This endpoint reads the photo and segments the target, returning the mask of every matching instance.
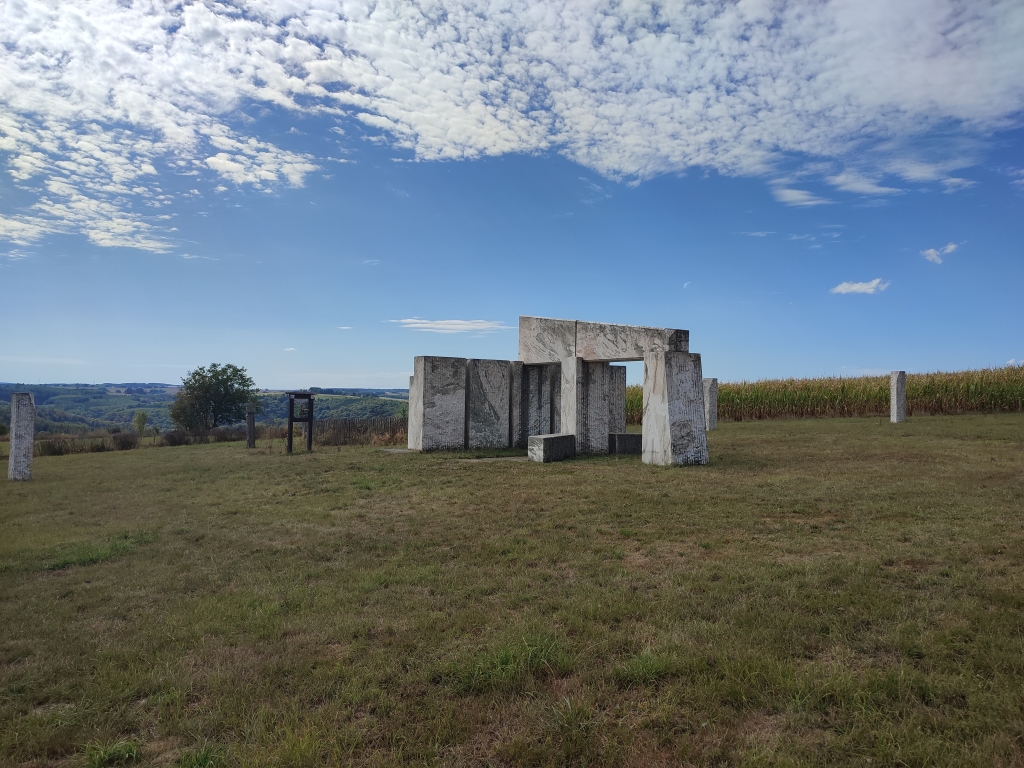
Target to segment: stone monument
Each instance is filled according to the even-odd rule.
[[[905,371],[892,371],[890,378],[890,419],[891,423],[902,423],[906,418],[907,403],[906,398],[906,375]]]
[[[718,382],[717,378],[703,378],[705,423],[706,431],[711,431],[717,427],[718,393]]]
[[[11,406],[10,435],[10,451],[8,476],[9,480],[23,481],[31,479],[31,470],[34,447],[34,421],[35,415],[34,398],[31,393],[12,393]]]
[[[621,451],[631,441],[612,437],[625,434],[626,367],[610,363],[643,360],[645,373],[642,444],[643,462],[658,464],[702,464],[707,462],[703,391],[700,355],[689,353],[689,331],[520,316],[518,361],[510,361],[416,356],[410,381],[408,446],[415,451],[511,447],[530,448],[530,456],[546,462],[578,454],[604,454]]]

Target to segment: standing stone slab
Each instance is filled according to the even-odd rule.
[[[13,393],[11,401],[10,450],[8,476],[9,480],[22,481],[31,480],[31,470],[34,447],[34,423],[35,413],[34,398],[31,393]]]
[[[704,402],[700,355],[681,352],[662,352],[644,356],[645,369],[642,440],[642,459],[644,463],[663,465],[687,465],[706,464],[708,459],[704,413]]]
[[[591,454],[608,453],[609,415],[608,391],[610,374],[608,363],[589,363],[580,358],[570,358],[562,361],[561,393],[560,404],[561,419],[560,432],[576,435],[576,454]]]
[[[457,450],[465,448],[467,360],[463,358],[417,356],[414,360],[414,373],[411,385],[409,403],[408,448],[415,450],[425,451],[438,450]]]
[[[890,417],[891,423],[900,423],[905,421],[907,408],[906,391],[906,375],[905,371],[892,371],[890,378]]]
[[[705,421],[706,431],[711,431],[717,427],[718,395],[718,382],[717,378],[703,378],[704,403]]]
[[[523,365],[523,374],[526,400],[525,412],[526,435],[545,434],[554,434],[560,431],[560,410],[561,370],[559,364]]]
[[[626,433],[626,366],[609,366],[609,391],[608,395],[609,411],[609,433]]]
[[[510,423],[511,367],[509,361],[469,359],[467,363],[465,442],[466,448],[501,448],[510,446]]]
[[[528,397],[523,363],[518,361],[510,361],[509,428],[509,434],[508,443],[509,447],[527,448],[526,439],[528,435],[526,428],[528,415],[527,411]]]

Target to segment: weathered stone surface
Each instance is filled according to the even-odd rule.
[[[520,316],[519,321],[519,359],[527,364],[557,363],[564,359],[574,356],[576,340],[576,321]]]
[[[906,393],[906,375],[905,371],[892,371],[890,378],[890,417],[891,423],[899,423],[905,421],[907,408]]]
[[[575,455],[575,436],[571,434],[547,434],[545,435],[531,435],[528,439],[528,456],[530,460],[543,463],[558,461],[571,458]]]
[[[519,358],[527,364],[551,363],[578,356],[589,362],[604,362],[642,360],[645,354],[663,351],[689,351],[689,332],[684,330],[566,320],[521,316],[519,320]]]
[[[526,393],[525,415],[526,435],[543,434],[558,434],[560,429],[560,404],[561,376],[560,365],[556,364],[550,365],[523,365],[523,375]]]
[[[465,444],[467,448],[487,448],[510,447],[510,427],[511,366],[509,361],[469,359],[467,363],[466,393],[467,397],[465,428]]]
[[[622,366],[609,366],[609,388],[608,392],[609,414],[609,433],[626,433],[626,368]]]
[[[408,442],[408,448],[423,451],[465,448],[467,359],[460,358],[419,356],[414,359],[414,374],[410,388]]]
[[[642,453],[642,434],[638,433],[613,433],[609,433],[609,453],[614,454],[633,454],[638,455]]]
[[[589,361],[617,361],[642,360],[646,354],[664,351],[686,352],[689,348],[689,333],[685,330],[577,321],[576,329],[575,355]]]
[[[703,378],[704,403],[705,423],[706,431],[711,431],[717,427],[718,395],[718,382],[717,378]]]
[[[570,358],[562,362],[561,409],[561,432],[576,435],[576,454],[596,454],[608,452],[609,417],[609,396],[610,366],[606,363],[589,363],[579,358]]]
[[[704,413],[704,403],[700,355],[681,352],[659,352],[645,356],[644,402],[642,439],[643,445],[642,454],[643,462],[660,465],[683,465],[706,464],[708,460]]]
[[[510,371],[509,417],[510,421],[509,447],[515,447],[526,448],[526,441],[527,433],[526,426],[528,422],[527,405],[528,401],[523,363],[519,361],[512,361],[509,363]]]
[[[9,480],[21,481],[30,480],[34,445],[34,423],[35,413],[34,398],[31,393],[13,393],[11,401],[10,432],[10,450],[8,476]]]

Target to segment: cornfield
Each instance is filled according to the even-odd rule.
[[[314,432],[314,444],[335,446],[356,444],[361,445],[404,445],[407,441],[408,418],[403,416],[360,419],[323,419],[315,421]]]
[[[794,379],[719,384],[718,420],[731,420],[889,415],[889,376],[879,377]],[[907,374],[907,415],[1024,411],[1024,365],[1012,365],[1000,368],[947,373]],[[642,424],[642,386],[634,385],[627,388],[627,424]]]

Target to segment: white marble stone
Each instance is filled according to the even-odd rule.
[[[689,350],[689,333],[685,330],[578,321],[576,325],[575,355],[589,361],[619,361],[642,360],[646,354],[664,351],[685,352]]]
[[[35,413],[34,398],[31,393],[13,393],[11,401],[10,434],[10,450],[8,476],[9,480],[22,481],[31,479],[32,460],[34,451],[34,423]]]
[[[907,411],[906,388],[906,375],[905,371],[892,371],[890,378],[890,417],[891,423],[899,423],[905,421]]]
[[[462,358],[419,356],[414,359],[414,373],[410,394],[409,411],[409,449],[424,451],[461,449],[465,447],[467,360]]]
[[[526,364],[558,363],[563,359],[573,357],[575,352],[576,321],[520,316],[519,321],[519,359]]]
[[[510,399],[511,393],[511,363],[505,360],[487,360],[469,359],[467,363],[467,405],[465,425],[465,443],[467,448],[487,448],[510,447],[511,423]]]
[[[703,384],[705,421],[706,431],[711,431],[717,427],[718,397],[718,382],[717,378],[703,378]]]
[[[606,363],[590,363],[578,358],[570,358],[562,361],[561,398],[561,432],[576,435],[576,454],[596,454],[608,452],[609,417],[609,394],[610,366]]]
[[[642,459],[644,463],[663,465],[687,465],[706,464],[708,459],[704,413],[704,402],[700,355],[681,352],[657,352],[644,357],[645,372],[642,441]]]
[[[626,433],[626,367],[611,365],[609,369],[609,388],[608,392],[609,414],[609,433]]]
[[[527,364],[551,363],[578,356],[589,362],[605,362],[642,360],[645,354],[663,351],[689,351],[689,333],[685,330],[521,316],[519,320],[519,358]]]
[[[545,435],[530,435],[528,441],[528,456],[530,460],[542,463],[565,460],[571,458],[575,455],[575,436],[571,434],[547,434]]]

